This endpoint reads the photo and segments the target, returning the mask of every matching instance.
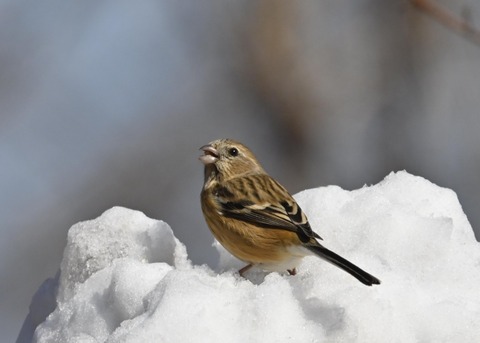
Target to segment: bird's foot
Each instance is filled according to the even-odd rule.
[[[249,264],[242,268],[238,271],[240,275],[240,276],[244,277],[244,275],[243,274],[253,267],[253,264],[249,263],[251,264]]]
[[[297,271],[296,273],[296,268],[292,268],[294,269],[287,270],[290,275],[296,275]]]

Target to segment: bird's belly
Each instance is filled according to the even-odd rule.
[[[214,225],[209,225],[214,236],[230,253],[239,259],[249,263],[260,264],[263,269],[271,271],[283,271],[294,268],[302,257],[309,253],[305,249],[294,249],[295,246],[300,247],[301,243],[295,233],[281,229],[274,229],[258,227],[241,221],[230,221],[224,221],[222,226]]]

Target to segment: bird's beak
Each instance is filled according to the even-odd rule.
[[[200,156],[199,159],[204,165],[212,164],[216,162],[218,160],[219,156],[218,152],[215,148],[208,144],[201,147],[200,150],[204,151],[204,155]]]

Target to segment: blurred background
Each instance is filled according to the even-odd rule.
[[[306,189],[333,184],[349,190],[380,182],[389,172],[405,169],[455,191],[474,229],[479,230],[480,213],[476,208],[480,200],[480,47],[443,26],[405,0],[239,1],[97,1],[66,1],[0,0],[0,341],[14,341],[27,314],[31,297],[44,279],[55,275],[60,263],[69,227],[78,221],[93,219],[114,205],[126,206],[170,223],[177,237],[185,243],[193,263],[215,265],[217,257],[200,209],[199,195],[203,180],[198,148],[216,138],[231,137],[246,143],[255,152],[266,169],[293,193]],[[437,2],[474,22],[480,15],[480,0],[443,0]]]

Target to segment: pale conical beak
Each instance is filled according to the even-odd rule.
[[[212,164],[216,162],[218,160],[219,156],[218,151],[210,145],[209,146],[208,144],[201,147],[200,150],[204,151],[204,155],[200,156],[199,159],[204,165]]]

